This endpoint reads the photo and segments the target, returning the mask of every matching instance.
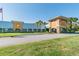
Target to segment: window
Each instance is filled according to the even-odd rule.
[[[40,30],[42,29],[38,29],[38,32],[42,31]]]
[[[28,32],[32,32],[32,29],[28,29]]]
[[[46,29],[42,29],[43,33],[45,30]]]
[[[36,29],[32,30],[35,32],[38,30]]]
[[[14,29],[10,28],[6,31],[9,32],[13,32],[13,30]]]
[[[27,29],[24,29],[21,31],[26,32],[27,32]]]

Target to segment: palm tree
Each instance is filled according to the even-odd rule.
[[[48,23],[44,22],[43,21],[43,25],[46,25]]]
[[[40,20],[35,23],[36,24],[38,29],[39,29],[40,26],[40,30],[42,26],[47,24],[47,23]]]

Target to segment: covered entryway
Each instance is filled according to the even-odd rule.
[[[53,28],[52,27],[51,32],[57,33],[57,29]]]

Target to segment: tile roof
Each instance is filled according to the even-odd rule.
[[[49,20],[50,22],[58,19],[67,20],[69,18],[62,16],[58,16],[53,19]]]

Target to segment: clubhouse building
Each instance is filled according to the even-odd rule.
[[[46,27],[44,26],[40,26],[42,27],[35,25],[37,24],[31,23],[26,23],[18,21],[10,21],[12,22],[4,21],[0,21],[0,32],[39,32],[44,31]]]
[[[69,24],[67,20],[67,17],[61,16],[59,16],[53,19],[49,20],[49,32],[53,32],[58,33],[66,32],[67,27]]]
[[[44,25],[38,26],[37,24],[33,23],[26,23],[19,21],[10,21],[12,22],[4,21],[0,21],[0,32],[44,32],[46,29],[47,27],[49,30],[49,32],[62,33],[66,33],[67,31],[68,26],[71,25],[69,21],[66,20],[69,18],[62,16],[58,16],[54,18],[48,21],[50,22],[46,25]],[[78,24],[77,23],[77,25],[78,25]]]

